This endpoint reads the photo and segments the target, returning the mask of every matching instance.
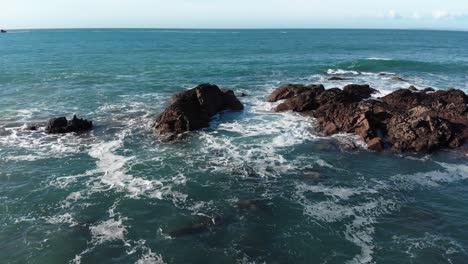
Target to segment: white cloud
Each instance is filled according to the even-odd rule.
[[[388,13],[388,17],[395,19],[401,18],[401,15],[399,14],[394,10],[390,10]]]
[[[435,19],[442,19],[452,17],[452,16],[448,11],[444,10],[434,10],[432,13],[432,17]]]
[[[420,14],[422,13],[420,13],[416,11],[417,12],[413,12],[412,18],[417,19],[421,19],[424,17]]]

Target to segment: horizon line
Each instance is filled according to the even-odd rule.
[[[450,28],[420,28],[416,27],[412,28],[411,27],[405,28],[380,28],[358,27],[293,27],[228,27],[222,27],[218,28],[214,27],[196,27],[192,28],[188,27],[39,27],[35,28],[34,27],[30,28],[3,28],[1,29],[14,31],[15,30],[76,30],[99,29],[107,30],[118,29],[136,29],[134,30],[143,29],[172,30],[331,30],[383,30],[409,30],[432,31],[452,31],[467,32],[468,29]]]

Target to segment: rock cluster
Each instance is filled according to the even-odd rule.
[[[82,132],[86,131],[91,130],[93,126],[92,121],[77,118],[75,115],[72,120],[68,120],[66,119],[68,118],[64,117],[53,118],[49,120],[46,128],[46,132],[52,134],[68,133],[75,132]],[[36,127],[34,130],[37,129]]]
[[[233,90],[221,89],[217,85],[203,84],[191,89],[174,95],[171,99],[171,103],[157,119],[154,128],[157,133],[161,135],[167,135],[171,136],[180,134],[209,126],[210,119],[217,113],[224,110],[242,111],[244,107],[234,94]]]
[[[322,85],[297,85],[289,84],[278,88],[267,100],[271,102],[285,100],[276,107],[276,111],[291,111],[309,113],[317,118],[317,122],[325,135],[330,135],[338,133],[356,133],[368,144],[368,148],[379,151],[389,147],[399,151],[429,152],[443,148],[460,147],[468,137],[468,112],[467,108],[468,98],[464,91],[453,89],[436,91],[432,89],[418,90],[413,87],[409,89],[400,89],[379,99],[372,99],[371,95],[378,92],[367,85],[347,85],[342,89],[334,88],[325,90]]]

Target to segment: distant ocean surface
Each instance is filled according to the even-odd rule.
[[[368,83],[383,94],[411,85],[441,89],[453,87],[468,92],[468,32],[432,31],[364,30],[94,30],[22,30],[0,35],[0,263],[328,263],[425,263],[468,263],[468,158],[462,152],[446,151],[425,155],[368,152],[363,146],[353,151],[342,147],[350,142],[363,145],[353,136],[344,134],[326,138],[315,130],[314,120],[294,113],[275,113],[265,99],[275,88],[287,83],[322,83],[327,88],[342,87],[350,83]],[[246,108],[242,113],[223,113],[215,117],[209,128],[193,133],[181,143],[162,143],[152,132],[152,123],[168,103],[170,96],[201,83],[212,83],[249,96],[240,98]],[[75,115],[93,120],[96,129],[83,135],[47,135],[42,131],[32,132],[25,129],[28,125],[46,122],[50,117]],[[204,217],[225,219],[205,232],[174,238],[169,237],[170,232],[199,221]],[[332,76],[348,77],[348,81],[327,81]],[[407,82],[391,81],[397,75]]]

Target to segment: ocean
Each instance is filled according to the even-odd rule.
[[[383,95],[402,87],[447,89],[453,87],[468,92],[468,32],[393,30],[246,30],[108,29],[57,30],[18,30],[0,35],[0,263],[379,263],[468,263],[468,157],[458,151],[442,151],[431,154],[369,152],[356,136],[345,134],[325,137],[317,130],[313,119],[294,113],[274,113],[274,103],[267,103],[266,98],[275,88],[288,83],[322,83],[326,88],[341,87],[351,83],[369,84]],[[161,142],[151,129],[155,119],[169,103],[170,96],[202,83],[212,83],[249,96],[239,98],[246,107],[242,113],[224,112],[214,117],[209,128],[194,132],[180,142]],[[27,126],[60,116],[71,118],[74,114],[94,121],[94,130],[85,134],[49,135],[42,131],[27,131]],[[170,232],[199,223],[206,223],[206,219],[216,219],[216,224],[192,234],[170,237]],[[328,81],[333,75],[351,78],[345,81]],[[390,80],[396,76],[403,78],[404,82]],[[342,147],[357,144],[357,149]]]

